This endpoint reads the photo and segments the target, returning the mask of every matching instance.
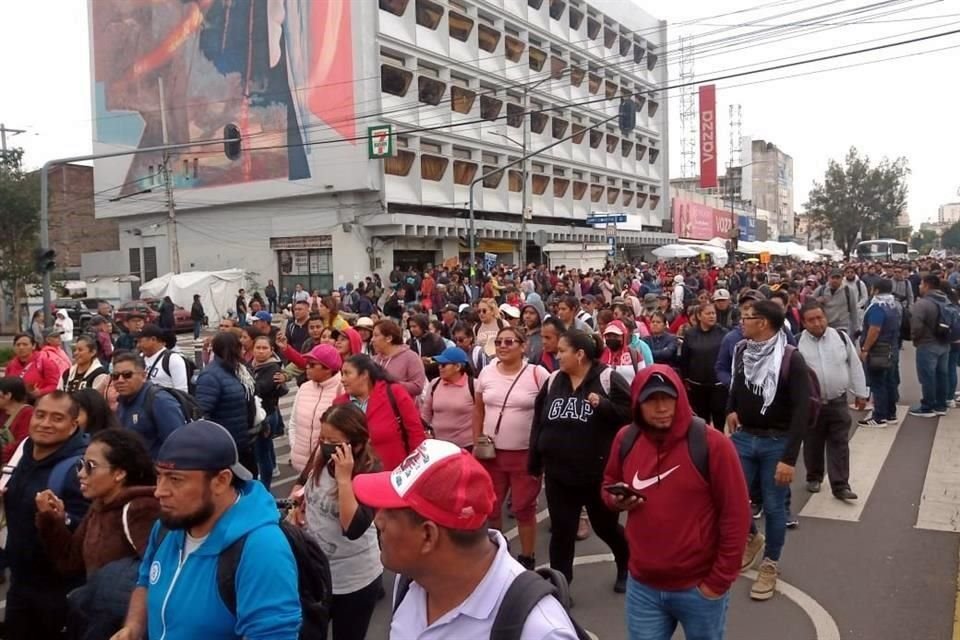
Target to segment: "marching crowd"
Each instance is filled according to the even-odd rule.
[[[59,312],[54,327],[18,335],[0,387],[5,543],[0,565],[9,575],[4,631],[12,638],[326,638],[363,639],[378,601],[392,593],[391,638],[587,638],[570,614],[576,541],[596,534],[616,559],[611,589],[624,597],[626,625],[631,640],[669,640],[679,623],[689,640],[723,639],[731,586],[743,569],[759,567],[749,595],[758,602],[774,597],[788,528],[796,527],[789,490],[802,451],[808,492],[820,492],[825,482],[838,500],[858,499],[849,482],[850,407],[869,411],[858,425],[880,429],[896,419],[902,341],[913,340],[923,400],[910,413],[931,418],[955,407],[960,346],[959,270],[953,263],[851,263],[843,267],[786,261],[769,265],[737,263],[720,268],[696,261],[608,265],[604,270],[501,266],[471,278],[457,269],[395,270],[324,296],[297,286],[285,301],[271,281],[262,296],[239,291],[235,312],[221,319],[196,360],[179,353],[174,333],[132,312],[119,326],[103,309],[81,334]],[[288,499],[275,501],[268,491],[280,465],[273,442],[288,437],[296,481]],[[548,569],[537,569],[537,502],[543,491],[550,520]],[[516,519],[518,534],[513,554],[501,531],[506,517]],[[285,422],[278,401],[295,393],[292,414]],[[206,316],[194,300],[195,338]],[[384,568],[400,576],[392,589],[383,584]]]

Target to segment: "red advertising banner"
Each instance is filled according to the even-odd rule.
[[[673,222],[674,232],[678,238],[700,240],[709,240],[716,236],[715,230],[716,218],[715,214],[716,210],[709,206],[680,199],[675,197],[672,204]]]
[[[716,90],[715,85],[704,85],[699,87],[700,131],[700,188],[714,188],[718,186],[717,173],[717,130],[716,107]]]
[[[718,237],[726,239],[731,237],[731,230],[733,227],[733,222],[730,211],[718,209],[712,209],[713,215],[714,237]]]

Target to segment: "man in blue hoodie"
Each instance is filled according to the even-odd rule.
[[[240,464],[233,437],[225,428],[206,419],[181,426],[165,440],[157,459],[157,487],[155,493],[161,508],[160,522],[153,528],[141,566],[137,587],[132,596],[124,628],[112,640],[134,640],[145,636],[153,640],[237,639],[258,640],[297,640],[301,621],[297,566],[290,546],[279,526],[279,515],[273,498],[260,483],[252,480],[249,471]],[[245,539],[235,574],[235,611],[228,608],[218,591],[218,562],[220,554],[241,538]]]

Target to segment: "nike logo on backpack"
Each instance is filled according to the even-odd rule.
[[[679,464],[660,474],[651,478],[641,480],[636,473],[632,483],[633,490],[641,491],[659,482],[668,476],[677,469],[679,468]]]

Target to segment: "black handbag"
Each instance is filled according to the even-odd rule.
[[[875,369],[889,369],[892,365],[892,345],[889,343],[876,342],[869,351],[867,357],[867,367]]]

